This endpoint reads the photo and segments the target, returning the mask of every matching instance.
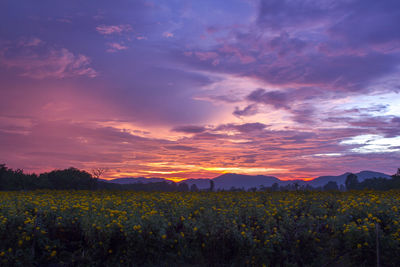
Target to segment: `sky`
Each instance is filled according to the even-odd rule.
[[[161,177],[177,180],[185,178],[211,178],[224,173],[232,173],[272,175],[282,179],[306,179],[324,175],[337,175],[349,171],[373,170],[393,174],[400,165],[400,9],[399,0],[201,0],[152,0],[86,0],[65,0],[19,1],[5,0],[0,2],[0,161],[10,167],[38,173],[72,166],[89,171],[94,168],[107,168],[104,178],[133,177]]]

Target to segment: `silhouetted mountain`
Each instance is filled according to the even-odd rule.
[[[349,172],[344,173],[344,174],[336,176],[321,176],[309,181],[297,180],[281,180],[273,176],[255,175],[257,176],[230,173],[221,175],[212,179],[215,184],[215,189],[221,189],[228,190],[233,187],[247,189],[255,187],[260,188],[260,186],[268,187],[277,182],[280,186],[284,186],[297,183],[300,186],[310,185],[313,187],[322,187],[330,181],[336,182],[339,186],[344,184]],[[109,183],[114,183],[123,185],[125,184],[148,183],[162,182],[165,181],[170,182],[169,180],[162,178],[150,178],[139,177],[135,178],[119,178],[111,180],[102,180]],[[359,183],[369,178],[380,177],[389,179],[392,177],[384,173],[369,171],[363,171],[356,173]],[[201,190],[210,188],[210,179],[188,179],[177,183],[186,183],[189,187],[194,184]]]
[[[351,173],[347,172],[346,173],[336,176],[321,176],[312,180],[308,181],[308,185],[309,184],[314,187],[318,187],[323,186],[329,182],[329,181],[333,181],[337,183],[339,185],[337,186],[344,185],[347,177],[347,176]],[[361,182],[369,178],[379,177],[391,179],[391,176],[383,173],[371,171],[362,171],[354,174],[357,176],[359,182]]]
[[[377,178],[385,178],[389,179],[392,178],[391,175],[388,175],[383,173],[371,171],[362,171],[358,173],[356,173],[356,174],[358,178],[359,182],[363,181],[363,180],[376,177]]]
[[[231,187],[248,189],[254,187],[258,188],[262,185],[266,187],[270,186],[274,183],[279,183],[282,181],[277,178],[272,176],[256,175],[256,176],[236,174],[232,173],[227,173],[212,179],[214,180],[216,190],[217,189],[223,189],[228,190],[233,188]]]
[[[194,184],[201,190],[210,188],[210,179],[187,179],[180,182],[178,183],[186,183],[189,187]]]
[[[136,177],[131,177],[129,178],[118,178],[110,180],[102,180],[102,181],[110,183],[122,184],[128,184],[145,183],[152,183],[159,182],[170,181],[163,178],[154,178]]]
[[[298,179],[296,180],[281,180],[277,183],[281,186],[290,185],[288,184],[293,184],[297,183],[299,185],[305,185],[309,182],[302,180],[298,180]]]

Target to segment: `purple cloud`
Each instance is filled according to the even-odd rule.
[[[107,52],[113,53],[119,51],[128,49],[128,47],[122,44],[118,43],[114,43],[116,42],[112,43],[109,43],[107,44],[109,48],[108,47]]]
[[[0,54],[1,61],[0,64],[2,64],[8,68],[14,68],[21,71],[20,75],[31,78],[37,79],[54,78],[58,79],[75,76],[86,76],[92,78],[97,77],[97,72],[90,66],[91,60],[86,56],[81,54],[75,55],[66,48],[56,49],[48,47],[48,51],[43,53],[41,48],[35,48],[44,42],[37,39],[33,39],[23,43],[21,47],[12,48],[7,46]]]
[[[240,117],[243,116],[249,116],[254,115],[258,113],[257,106],[254,104],[252,104],[245,107],[246,108],[241,109],[237,107],[235,107],[235,109],[233,113],[233,115]]]
[[[261,103],[266,105],[270,105],[277,109],[290,109],[289,103],[289,99],[287,98],[287,94],[279,91],[268,91],[268,92],[263,89],[260,88],[252,92],[247,96],[247,100],[258,103]]]
[[[201,133],[205,131],[206,129],[206,128],[202,126],[188,125],[186,126],[179,126],[172,129],[172,131],[186,133]]]
[[[100,25],[96,27],[96,31],[103,35],[120,34],[124,32],[127,32],[132,31],[132,27],[130,25],[126,24],[124,25]]]

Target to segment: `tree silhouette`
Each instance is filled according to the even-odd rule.
[[[273,183],[271,187],[271,191],[278,191],[279,189],[279,184],[277,183]]]
[[[177,190],[181,192],[185,192],[189,191],[189,187],[186,183],[182,182],[183,183],[179,183],[177,189],[179,189]]]
[[[192,184],[190,188],[190,191],[193,192],[198,192],[199,190],[196,184]]]
[[[209,191],[212,192],[214,191],[214,181],[210,179],[209,182],[210,180],[210,186]]]
[[[99,179],[100,179],[100,177],[108,170],[105,168],[95,168],[91,170],[91,173],[94,178]]]
[[[338,183],[334,181],[330,181],[325,185],[324,185],[323,189],[327,191],[335,191],[339,190],[339,188],[337,184]]]
[[[345,183],[347,190],[352,190],[357,189],[358,185],[359,184],[358,179],[356,175],[352,173],[350,173],[347,177]]]
[[[97,180],[92,178],[92,175],[85,171],[82,171],[78,169],[72,167],[64,170],[55,170],[48,173],[41,174],[39,178],[45,180],[47,180],[50,188],[51,189],[94,189],[96,185]]]

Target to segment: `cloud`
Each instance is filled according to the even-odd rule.
[[[233,115],[240,117],[243,116],[249,116],[257,114],[258,112],[257,106],[254,104],[252,104],[245,107],[246,108],[241,109],[237,107],[235,107],[235,109],[233,113]]]
[[[132,27],[128,24],[123,24],[125,25],[100,25],[96,27],[96,31],[103,35],[122,34],[120,33],[132,31]]]
[[[165,146],[166,149],[172,150],[189,151],[198,151],[198,149],[194,147],[181,145],[173,145],[171,146]]]
[[[96,77],[97,73],[90,65],[91,61],[87,56],[80,54],[76,55],[65,48],[57,49],[49,47],[46,52],[41,52],[44,50],[38,49],[32,49],[43,42],[34,41],[25,44],[22,48],[7,48],[4,52],[0,54],[2,64],[9,68],[14,68],[22,71],[21,76],[37,79],[54,78],[59,79],[76,76],[86,76],[92,78]]]
[[[246,124],[236,125],[235,127],[237,130],[243,133],[246,133],[256,131],[260,131],[266,128],[268,126],[262,123],[244,123]]]
[[[369,129],[370,133],[379,134],[386,138],[393,138],[399,136],[400,122],[400,117],[396,116],[376,116],[367,115],[357,118],[347,118],[347,121],[350,125],[366,129]]]
[[[233,55],[235,59],[240,61],[243,64],[247,64],[252,63],[256,61],[256,58],[249,54],[246,50],[240,49],[237,47],[233,45],[230,45],[226,43],[224,43],[218,50],[219,52],[224,53],[224,54],[229,56]]]
[[[196,97],[196,99],[207,100],[213,102],[230,103],[237,103],[242,101],[238,96],[230,95],[209,95],[207,96],[202,96]]]
[[[215,128],[214,130],[218,132],[219,131],[237,131],[241,133],[247,133],[261,131],[265,129],[268,125],[261,123],[257,122],[255,123],[250,123],[236,124],[232,123],[228,124],[222,124]]]
[[[44,42],[40,39],[36,37],[28,39],[25,39],[21,40],[18,44],[19,46],[30,47],[34,47],[39,46],[44,44]]]
[[[194,54],[202,61],[204,61],[217,58],[218,56],[218,54],[214,52],[195,52]]]
[[[399,12],[400,8],[400,2],[395,0],[380,1],[366,0],[360,0],[349,2],[348,7],[353,12],[349,12],[339,20],[334,21],[329,28],[328,31],[333,37],[345,42],[348,45],[355,47],[375,46],[381,44],[395,43],[399,44],[400,33],[393,25],[399,25],[400,21],[400,16]]]
[[[186,126],[179,126],[172,129],[172,131],[186,133],[200,133],[205,131],[206,129],[205,127],[201,126],[188,125]]]
[[[174,37],[174,34],[170,32],[166,32],[168,31],[164,32],[163,32],[162,36],[166,38],[170,38]]]
[[[109,48],[108,47],[107,52],[113,53],[119,51],[128,49],[128,47],[122,44],[118,43],[114,43],[116,42],[112,43],[109,43],[107,44]]]
[[[280,56],[284,56],[291,52],[300,53],[304,50],[307,45],[308,44],[304,41],[298,38],[290,38],[289,34],[286,32],[282,32],[280,35],[270,40],[269,45],[271,47],[272,51],[277,51],[278,55]]]
[[[320,87],[317,97],[345,97],[349,95],[368,93],[383,91],[385,87],[375,84],[392,75],[398,76],[400,33],[394,25],[399,24],[399,2],[394,0],[376,2],[371,0],[337,1],[318,1],[262,0],[259,5],[256,24],[250,24],[240,27],[233,24],[225,34],[220,33],[212,45],[205,43],[207,50],[200,50],[207,55],[218,54],[218,65],[211,67],[204,58],[188,57],[181,59],[193,67],[213,71],[217,71],[243,77],[250,77],[261,80],[268,84],[287,88]],[[217,25],[210,28],[222,28]]]
[[[296,122],[309,125],[313,124],[317,122],[317,118],[315,113],[315,109],[311,106],[307,105],[301,105],[301,106],[291,110],[291,112],[293,115],[292,119]]]
[[[278,91],[268,91],[268,93],[265,89],[259,88],[249,94],[246,98],[248,100],[253,102],[260,103],[267,105],[270,105],[277,109],[290,109],[288,96],[286,93]]]

